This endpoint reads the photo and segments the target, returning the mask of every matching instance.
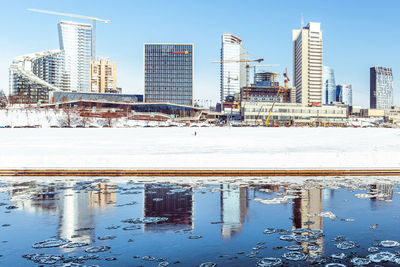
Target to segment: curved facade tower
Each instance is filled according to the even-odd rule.
[[[322,85],[323,104],[331,104],[331,103],[336,101],[336,87],[335,80],[334,71],[331,67],[323,66],[322,71]]]
[[[56,91],[65,90],[63,78],[64,68],[64,53],[60,50],[53,50],[44,52],[28,54],[14,58],[9,70],[9,92],[13,97],[17,97],[23,103],[47,103],[49,99],[49,91]]]
[[[220,87],[220,101],[222,102],[226,101],[227,97],[232,97],[236,94],[240,94],[240,88],[246,86],[246,77],[245,62],[221,62]],[[226,61],[245,60],[245,50],[242,44],[242,40],[237,37],[233,35],[225,32],[222,36],[221,61]]]

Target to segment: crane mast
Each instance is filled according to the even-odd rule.
[[[96,58],[96,22],[98,21],[106,23],[110,23],[110,20],[102,19],[99,18],[86,16],[73,14],[69,13],[65,13],[52,11],[38,9],[28,8],[27,10],[32,12],[41,13],[45,14],[62,16],[75,18],[92,20],[92,35],[91,56],[91,60],[95,60]]]

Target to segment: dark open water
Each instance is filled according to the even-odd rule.
[[[194,182],[181,179],[177,182],[157,182],[153,180],[129,182],[125,180],[69,180],[50,183],[51,179],[0,183],[0,266],[74,266],[87,265],[110,266],[168,266],[198,266],[207,261],[223,266],[264,266],[260,260],[266,257],[278,258],[285,265],[301,265],[339,263],[349,266],[358,262],[385,265],[394,265],[400,261],[400,248],[396,242],[381,242],[387,240],[400,242],[400,190],[396,180],[383,177],[375,179],[359,177],[339,179],[332,178],[319,180],[309,178],[297,183],[286,181],[269,183],[269,179],[247,180],[241,179],[219,182],[215,180],[207,182],[202,180]],[[344,253],[343,259],[335,259],[330,255]],[[290,256],[302,259],[298,261],[289,260]]]

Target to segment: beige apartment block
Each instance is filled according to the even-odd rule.
[[[98,60],[90,62],[90,92],[95,93],[118,93],[116,82],[116,63],[103,59]]]
[[[310,22],[306,26],[301,29],[297,29],[293,30],[292,38],[293,42],[293,84],[296,88],[296,102],[300,103],[304,106],[318,106],[322,105],[322,67],[323,51],[322,32],[320,28],[320,23]]]

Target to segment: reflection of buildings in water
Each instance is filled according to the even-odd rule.
[[[249,204],[248,199],[248,188],[232,184],[222,184],[221,187],[221,218],[222,226],[221,233],[224,238],[229,238],[235,234],[241,231],[243,223],[248,216],[248,208]]]
[[[332,189],[323,189],[322,192],[324,201],[325,200],[333,199],[334,197],[334,191],[336,190]]]
[[[88,191],[84,190],[77,191],[69,188],[61,191],[59,196],[60,202],[59,207],[60,205],[59,238],[66,238],[70,239],[74,235],[74,242],[84,242],[91,243],[94,238],[94,230],[95,226],[93,220],[93,214],[94,210],[99,208],[103,209],[115,204],[116,202],[115,184],[97,183],[91,183],[91,187]],[[84,229],[86,230],[75,231],[79,229]],[[69,186],[74,186],[74,183]]]
[[[56,185],[49,186],[39,185],[34,182],[20,184],[14,184],[10,191],[10,199],[14,204],[26,211],[39,212],[44,211],[53,213],[59,215],[58,232],[58,237],[71,239],[72,236],[78,236],[73,239],[74,242],[91,242],[93,233],[92,229],[76,232],[76,230],[82,228],[93,228],[93,209],[106,206],[104,205],[115,204],[116,200],[116,195],[115,190],[110,191],[110,185],[103,183],[90,184],[93,188],[100,188],[96,191],[76,190],[72,189],[76,184],[72,182],[63,185],[65,189],[58,190]],[[116,188],[112,184],[111,188]]]
[[[10,200],[14,205],[19,207],[26,211],[35,213],[39,212],[56,213],[57,209],[57,204],[54,198],[58,198],[55,192],[57,190],[55,186],[40,186],[34,182],[30,182],[16,183],[12,184],[9,190],[9,194]]]
[[[293,230],[296,229],[301,228],[313,230],[323,230],[323,221],[322,217],[318,216],[322,211],[323,202],[322,199],[322,189],[311,189],[309,190],[304,190],[297,195],[297,198],[293,199]],[[314,251],[308,251],[307,247],[309,243],[305,242],[301,243],[304,248],[304,252],[312,255],[317,254],[321,252],[323,248],[323,238],[321,237],[315,242],[319,245],[319,249]],[[307,216],[309,215],[318,215],[316,216]]]
[[[116,204],[116,194],[115,192],[116,188],[115,184],[99,183],[95,183],[97,184],[92,184],[92,187],[98,189],[96,190],[92,190],[88,192],[89,196],[89,206],[92,208],[106,208],[110,205],[112,205]]]
[[[376,196],[376,197],[371,198],[371,200],[392,200],[393,194],[393,188],[394,188],[393,184],[372,184],[374,185],[370,185],[370,192],[377,195]]]
[[[162,230],[166,230],[174,228],[174,230],[181,229],[193,228],[193,189],[187,185],[176,186],[164,184],[144,184],[144,195],[143,206],[144,217],[165,217],[169,219],[166,223],[150,224],[145,224],[144,229],[147,231]],[[163,227],[168,223],[168,227]],[[156,201],[161,199],[161,201]]]

